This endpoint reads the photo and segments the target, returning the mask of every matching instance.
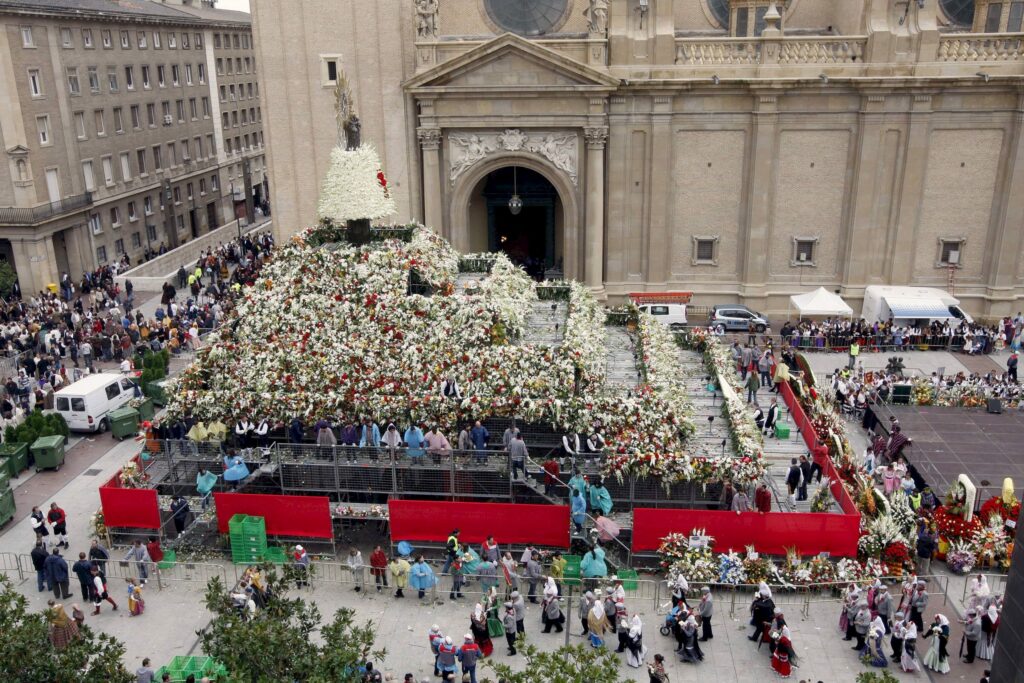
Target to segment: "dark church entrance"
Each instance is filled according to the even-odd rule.
[[[486,208],[487,246],[488,251],[503,251],[516,263],[524,267],[531,276],[537,279],[556,277],[561,270],[560,230],[558,224],[561,218],[561,204],[556,189],[543,175],[524,167],[506,167],[493,172],[486,177],[483,183],[482,194]],[[513,194],[518,194],[522,203],[521,209],[514,215],[508,204]]]

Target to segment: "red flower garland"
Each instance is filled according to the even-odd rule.
[[[1019,501],[1015,501],[1012,506],[1007,506],[1003,501],[1001,497],[997,495],[990,498],[981,506],[979,516],[984,524],[987,525],[990,519],[994,514],[998,514],[1003,518],[1004,522],[1012,520],[1016,521],[1020,513],[1021,505]]]
[[[969,523],[962,517],[949,512],[945,506],[937,506],[933,514],[933,519],[937,526],[941,537],[951,541],[969,538],[974,532],[982,527],[980,519],[975,515]]]

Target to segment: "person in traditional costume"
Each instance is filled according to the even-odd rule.
[[[142,596],[142,590],[140,585],[132,578],[126,579],[127,587],[128,608],[130,616],[137,616],[143,614],[145,607],[145,602]]]
[[[747,636],[749,640],[756,642],[760,640],[764,637],[766,626],[770,623],[774,616],[775,605],[772,599],[770,590],[763,583],[750,608],[751,618],[749,622],[748,634]]]
[[[981,612],[990,597],[990,588],[984,575],[980,573],[969,582],[969,597],[968,608],[977,610]]]
[[[946,673],[950,672],[949,657],[947,648],[950,631],[948,618],[941,614],[937,614],[929,630],[923,634],[923,638],[932,638],[931,646],[924,656],[922,661],[925,667],[939,673]]]
[[[990,599],[987,607],[981,617],[981,625],[982,633],[978,643],[977,658],[988,661],[992,659],[994,652],[994,646],[1000,618],[999,612],[996,603],[995,599]]]
[[[787,678],[791,675],[792,667],[791,659],[793,655],[792,642],[788,636],[775,631],[774,637],[775,643],[775,648],[771,660],[771,665],[774,671],[782,678]]]
[[[46,614],[49,625],[49,635],[50,641],[55,650],[61,650],[67,647],[79,634],[78,623],[67,615],[63,605],[51,600]]]
[[[552,626],[559,633],[563,631],[562,624],[566,621],[562,612],[556,590],[554,589],[553,580],[549,578],[552,583],[550,596],[547,586],[545,589],[545,596],[541,604],[542,614],[542,622],[544,626],[543,633],[551,633]]]
[[[632,618],[628,635],[627,651],[626,661],[627,665],[633,668],[639,668],[644,662],[647,652],[647,648],[643,645],[642,636],[642,622],[639,616],[635,614]]]
[[[904,612],[896,612],[891,627],[890,646],[893,652],[891,660],[896,663],[900,662],[903,650],[906,627],[904,623]]]
[[[853,637],[850,610],[855,607],[859,599],[860,590],[855,583],[850,583],[843,595],[843,601],[839,621],[839,630],[844,633],[844,640],[850,641]]]
[[[916,624],[906,616],[903,622],[904,631],[903,632],[903,650],[900,660],[900,667],[902,671],[909,673],[915,672],[920,669],[916,656],[916,644],[918,633]]]
[[[886,444],[883,456],[883,461],[887,463],[895,461],[910,440],[910,439],[903,434],[901,427],[897,424],[892,427],[892,432]]]
[[[488,622],[486,613],[481,603],[477,603],[471,615],[471,619],[470,630],[476,643],[484,657],[489,657],[493,651],[493,644],[488,627]]]
[[[596,600],[587,617],[587,626],[590,639],[590,643],[593,648],[604,648],[604,636],[611,628],[605,612],[603,603]]]
[[[884,668],[889,664],[883,649],[883,641],[885,633],[884,626],[881,625],[880,619],[876,618],[872,625],[868,638],[866,655],[868,655],[870,664],[875,667]]]
[[[686,663],[696,663],[703,661],[704,657],[703,653],[699,645],[697,624],[694,617],[690,614],[682,624],[680,630],[682,638],[681,642],[681,646],[678,652],[680,661]]]

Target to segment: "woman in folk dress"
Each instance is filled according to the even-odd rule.
[[[933,623],[927,633],[923,634],[925,638],[933,638],[930,648],[925,654],[922,661],[925,667],[939,673],[948,673],[950,669],[947,647],[950,630],[948,619],[943,615],[937,614]]]
[[[145,604],[144,600],[142,596],[142,591],[141,587],[134,578],[130,578],[125,580],[128,585],[128,607],[130,616],[136,616],[140,615],[144,612]]]

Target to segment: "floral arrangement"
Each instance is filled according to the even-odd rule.
[[[969,542],[970,549],[974,552],[979,564],[983,566],[1008,566],[1010,560],[1008,550],[1012,539],[1006,529],[1004,521],[998,514],[993,514],[986,525],[974,531]]]
[[[139,467],[137,461],[131,460],[123,466],[119,475],[119,481],[122,488],[146,488],[147,484],[148,476],[143,473]]]
[[[773,563],[768,559],[760,556],[752,545],[746,547],[746,552],[743,562],[743,572],[748,582],[753,583],[758,583],[762,581],[766,581],[775,576],[777,572]]]
[[[331,161],[321,191],[318,206],[318,215],[339,224],[352,220],[380,218],[397,213],[396,203],[387,190],[386,181],[382,183],[377,175],[380,163],[376,150],[370,145],[364,144],[354,151],[338,147],[331,151]]]
[[[910,541],[915,537],[917,516],[912,508],[908,497],[903,490],[896,490],[889,499],[889,505],[888,514],[892,518],[893,522],[900,530],[904,538]]]
[[[650,314],[640,314],[638,329],[638,346],[640,365],[646,385],[667,402],[673,414],[679,416],[688,415],[691,411],[678,351],[673,335],[666,326],[658,322]]]
[[[828,512],[832,507],[834,500],[831,490],[831,480],[827,477],[823,477],[818,488],[811,500],[811,504],[810,508],[812,512]]]
[[[387,505],[373,505],[368,508],[355,508],[341,504],[334,507],[332,512],[336,517],[359,518],[375,518],[390,519]]]
[[[605,379],[605,313],[599,304],[584,286],[576,282],[572,282],[569,287],[570,293],[565,333],[561,348],[581,371],[581,381],[588,387],[601,385]]]
[[[985,501],[980,507],[979,516],[983,524],[987,524],[992,517],[998,515],[1003,521],[1012,521],[1016,522],[1019,516],[1021,505],[1011,491],[1009,497],[1009,503],[1001,496],[994,496]]]
[[[887,566],[890,573],[897,573],[901,570],[913,570],[914,565],[914,561],[907,543],[903,541],[895,541],[888,544],[884,549],[881,554],[880,560]]]
[[[966,501],[967,497],[964,485],[960,482],[955,482],[947,492],[944,499],[946,511],[950,514],[961,517],[965,517],[966,513]]]
[[[969,539],[973,533],[981,528],[981,523],[978,517],[973,517],[969,523],[960,515],[951,513],[945,506],[938,505],[933,512],[933,519],[941,537],[950,542]]]
[[[894,544],[899,543],[909,547],[911,541],[899,524],[891,515],[881,515],[867,521],[863,529],[863,534],[858,541],[858,551],[860,556],[867,558],[879,558],[887,548]]]
[[[708,583],[715,582],[719,575],[718,570],[719,564],[713,553],[714,538],[705,536],[703,529],[694,529],[689,536],[682,534],[672,534],[662,539],[658,550],[662,567],[666,569],[669,585],[674,585],[677,577],[681,574],[689,581],[697,583]],[[697,548],[690,545],[690,536],[700,536],[705,538],[706,544]]]
[[[95,511],[90,517],[90,536],[96,539],[106,541],[108,536],[108,532],[103,511],[101,507]]]
[[[718,583],[738,585],[747,582],[747,577],[744,565],[744,559],[737,553],[731,550],[719,556],[718,575]]]
[[[957,574],[964,575],[970,572],[974,567],[976,563],[976,557],[975,552],[969,543],[961,540],[956,540],[951,543],[947,552],[946,559],[946,563],[950,570]]]

